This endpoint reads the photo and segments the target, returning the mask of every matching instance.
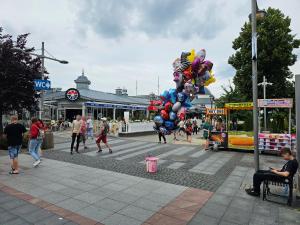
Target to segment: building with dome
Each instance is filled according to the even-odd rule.
[[[45,112],[44,114],[46,119],[57,120],[61,119],[64,120],[72,121],[76,115],[91,115],[94,119],[98,119],[102,117],[106,117],[110,119],[118,120],[123,119],[125,111],[129,111],[131,119],[139,119],[139,120],[147,118],[148,113],[147,108],[150,99],[137,97],[128,96],[126,88],[119,88],[115,89],[115,93],[104,92],[90,89],[91,82],[85,74],[83,70],[81,75],[74,80],[75,86],[63,91],[62,89],[56,88],[46,92],[44,103]]]

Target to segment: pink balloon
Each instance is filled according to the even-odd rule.
[[[192,71],[195,72],[197,72],[199,68],[201,62],[200,58],[195,58],[191,66],[192,67]]]
[[[209,71],[212,69],[213,65],[213,63],[211,61],[207,60],[203,62],[207,68],[208,72]]]

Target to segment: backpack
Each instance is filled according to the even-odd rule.
[[[37,139],[39,140],[43,140],[45,136],[45,134],[44,130],[40,129],[36,124],[35,126],[37,127],[38,131]]]

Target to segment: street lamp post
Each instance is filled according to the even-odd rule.
[[[214,96],[211,95],[209,96],[211,104],[211,108],[213,108],[213,104]]]
[[[259,162],[258,141],[258,112],[257,91],[257,41],[256,18],[257,4],[256,0],[252,0],[251,3],[252,8],[251,13],[252,33],[252,79],[253,99],[253,120],[254,140],[254,155],[255,171],[259,171]]]
[[[252,75],[253,107],[253,120],[254,142],[254,156],[255,170],[258,171],[259,169],[259,157],[258,138],[258,113],[257,88],[258,90],[257,83],[257,26],[257,18],[262,19],[266,14],[267,13],[263,10],[259,10],[257,5],[257,1],[255,0],[251,0],[251,13],[249,16],[250,21],[252,26]]]
[[[42,89],[40,93],[39,110],[39,119],[42,119],[43,115],[44,107],[43,108],[44,100],[44,92]],[[41,77],[43,81],[44,79],[44,61],[45,53],[44,42],[42,42],[42,46],[41,63],[42,64],[41,67]]]
[[[266,14],[267,13],[263,10],[259,10],[257,5],[257,1],[255,0],[251,0],[251,13],[249,16],[250,22],[251,20],[252,30],[252,78],[253,100],[253,120],[254,142],[254,156],[255,170],[258,171],[259,169],[259,157],[258,138],[258,113],[257,88],[258,90],[257,83],[257,26],[257,18],[262,19]]]
[[[263,82],[258,84],[259,86],[263,86],[263,98],[266,99],[266,86],[270,85],[270,86],[274,83],[270,83],[266,81],[268,80],[264,77],[266,76],[263,76]],[[264,107],[264,131],[267,131],[267,118],[266,107]]]
[[[44,60],[46,59],[58,62],[62,64],[68,64],[68,61],[64,60],[60,60],[52,57],[45,56],[45,51],[44,42],[42,42],[42,53],[41,55],[34,53],[28,52],[25,50],[24,50],[17,48],[13,48],[14,51],[20,51],[37,57],[41,59],[41,78],[44,79],[44,71],[45,73],[44,64]],[[42,89],[40,93],[39,110],[39,119],[42,119],[43,115],[44,101],[44,93]]]

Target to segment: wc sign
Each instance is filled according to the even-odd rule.
[[[48,80],[35,79],[34,82],[34,89],[37,90],[49,90],[51,87],[51,82]]]

